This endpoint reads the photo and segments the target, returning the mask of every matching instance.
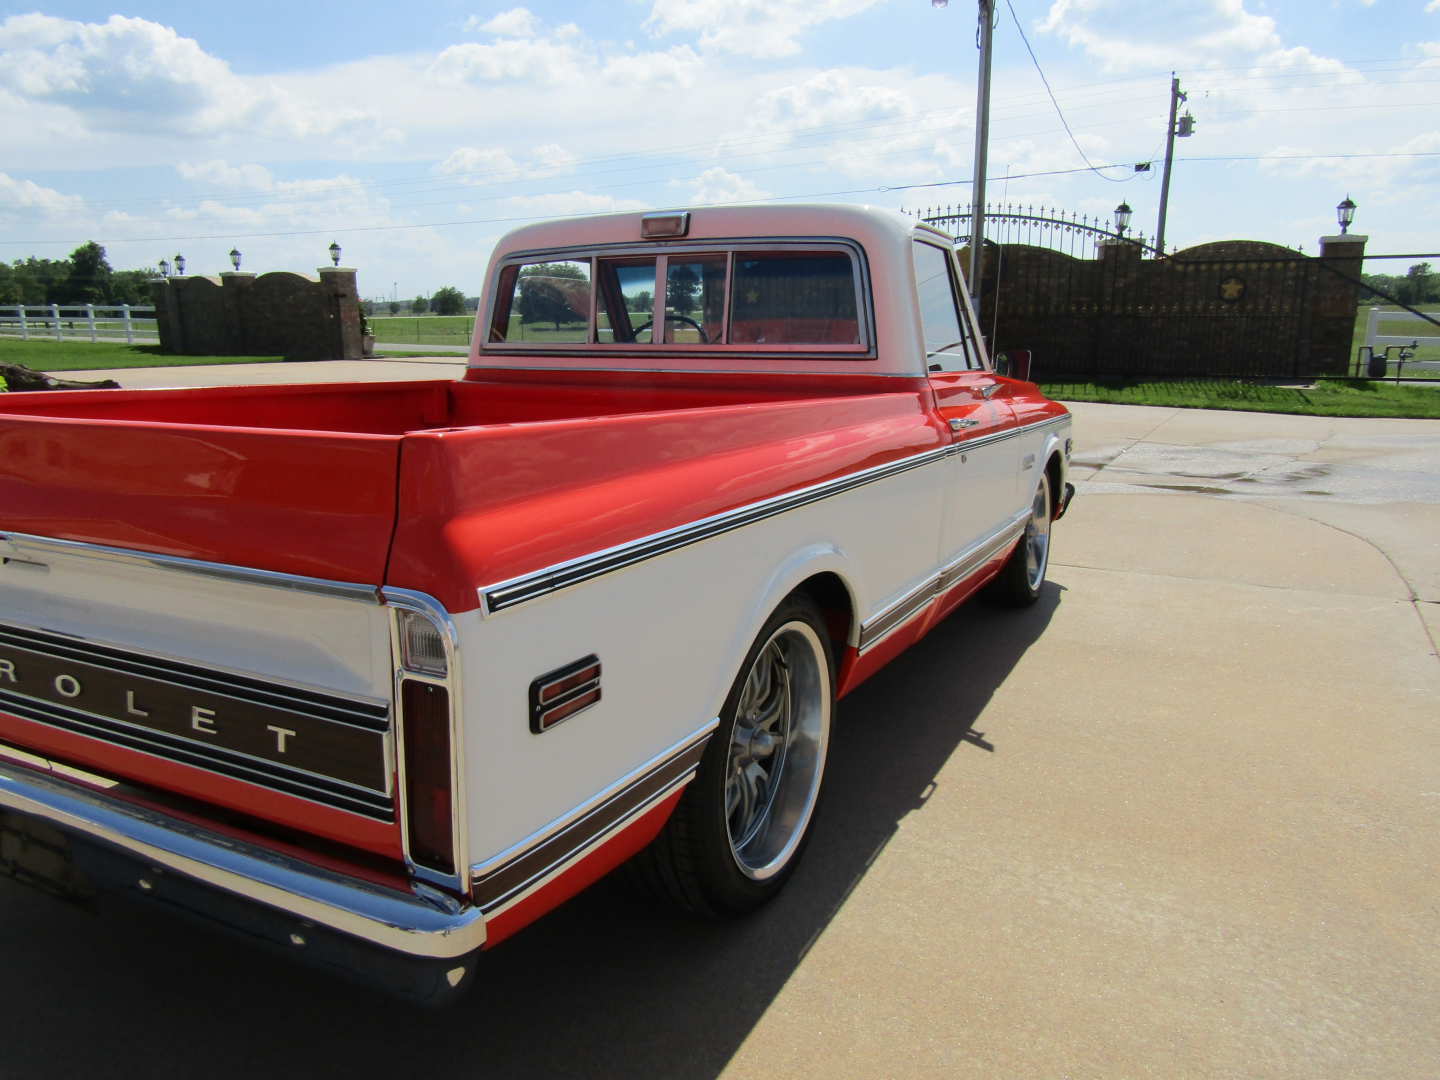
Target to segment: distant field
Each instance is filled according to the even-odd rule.
[[[1415,360],[1440,361],[1440,327],[1413,320],[1399,321],[1385,319],[1384,312],[1402,310],[1385,304],[1382,308],[1377,333],[1386,336],[1401,336],[1421,340],[1421,347],[1416,351]],[[1358,349],[1364,345],[1370,307],[1362,306],[1359,311],[1352,340],[1351,360],[1359,355]],[[1416,305],[1418,309],[1440,320],[1440,303]],[[1423,368],[1412,372],[1408,363],[1404,372],[1406,376],[1426,377]],[[1427,337],[1435,339],[1435,344],[1426,344],[1423,339]],[[1396,350],[1390,355],[1395,356]]]
[[[377,343],[468,345],[474,321],[474,315],[458,316],[375,316],[370,318],[369,322]]]

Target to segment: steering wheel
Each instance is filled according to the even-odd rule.
[[[667,325],[672,322],[683,323],[695,329],[702,344],[708,344],[709,340],[701,324],[686,316],[671,314],[667,314],[664,319]],[[633,330],[632,337],[637,337],[641,332],[653,329],[653,318]]]

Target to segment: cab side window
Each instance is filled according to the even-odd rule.
[[[974,358],[968,342],[959,302],[951,255],[946,249],[917,240],[913,246],[913,252],[918,304],[925,344],[927,371],[938,372],[973,370],[981,366]]]

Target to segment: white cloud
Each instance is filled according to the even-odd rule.
[[[578,159],[573,153],[558,144],[550,143],[533,148],[530,159],[530,168],[532,176],[551,176],[573,171]]]
[[[440,53],[430,67],[430,74],[439,82],[448,84],[532,80],[555,83],[572,81],[583,59],[574,47],[554,40],[527,38],[505,38],[491,44],[467,43],[448,47]]]
[[[481,186],[549,177],[572,171],[577,160],[576,155],[554,143],[533,148],[519,160],[501,147],[461,147],[449,154],[434,170],[437,174],[451,177],[463,184]]]
[[[851,17],[881,2],[877,0],[656,0],[644,25],[655,36],[675,33],[699,33],[700,47],[708,51],[727,52],[759,58],[774,58],[794,55],[801,50],[797,39],[804,31],[829,21]]]
[[[280,196],[303,196],[332,193],[346,189],[359,189],[361,185],[356,178],[346,175],[289,180],[277,180],[267,167],[252,163],[232,165],[221,158],[204,162],[179,162],[175,168],[184,180],[245,193],[273,194]]]
[[[1244,0],[1175,0],[1146,9],[1149,16],[1137,16],[1137,8],[1127,0],[1055,0],[1038,26],[1039,32],[1054,34],[1072,46],[1080,48],[1109,71],[1142,70],[1160,67],[1193,67],[1209,63],[1234,64],[1236,53],[1254,55],[1282,47],[1274,18],[1247,12]]]
[[[698,54],[688,46],[681,45],[662,52],[641,52],[612,57],[605,62],[602,73],[607,80],[620,85],[643,87],[652,85],[693,86],[703,63]]]
[[[84,200],[78,196],[64,194],[56,190],[38,185],[29,180],[16,179],[0,171],[0,214],[17,211],[32,211],[51,218],[78,213],[84,206]]]
[[[521,169],[507,152],[498,148],[462,147],[454,151],[433,170],[441,175],[452,176],[466,184],[479,184],[500,183],[516,179],[522,175]]]
[[[1440,12],[1440,0],[1430,0],[1425,9],[1423,10],[1427,13],[1433,13]]]
[[[720,145],[719,157],[741,148],[748,150],[793,148],[797,150],[813,148],[828,168],[852,177],[888,177],[920,175],[928,179],[936,174],[934,127],[921,122],[912,84],[891,85],[877,81],[878,72],[834,70],[823,71],[803,81],[763,93],[746,108],[748,120],[741,136]]]
[[[206,53],[195,40],[179,36],[173,29],[147,20],[113,15],[104,24],[85,23],[38,14],[12,16],[0,23],[0,85],[25,102],[63,106],[84,117],[89,127],[109,131],[195,135],[257,130],[274,136],[306,138],[332,133],[365,120],[356,110],[302,102],[263,82],[239,78],[224,61]]]
[[[476,16],[470,16],[465,25],[465,30],[478,30],[499,36],[528,38],[536,36],[539,30],[539,22],[536,16],[526,8],[518,7],[501,13],[483,22]]]
[[[705,170],[695,182],[690,194],[691,204],[706,205],[750,202],[768,197],[770,193],[752,182],[737,174],[717,166]]]

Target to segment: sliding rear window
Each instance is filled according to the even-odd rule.
[[[668,250],[663,252],[539,257],[513,261],[503,268],[489,321],[487,343],[521,348],[572,347],[579,344],[708,351],[733,347],[829,352],[863,352],[868,344],[859,259],[849,246],[838,245],[764,250],[740,247],[724,250]]]

